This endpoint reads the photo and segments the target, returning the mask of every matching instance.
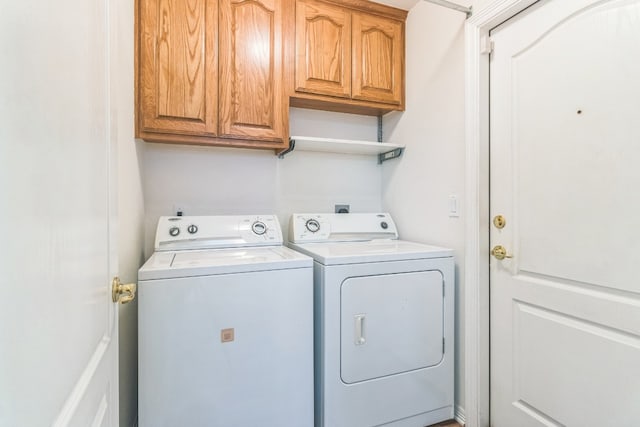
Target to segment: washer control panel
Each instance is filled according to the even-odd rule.
[[[206,249],[242,247],[249,246],[282,245],[283,241],[282,234],[278,218],[274,215],[242,215],[240,216],[195,216],[161,217],[158,222],[155,246],[156,251],[171,250]]]
[[[396,227],[390,215],[386,213],[358,214],[348,213],[350,214],[293,214],[290,220],[289,229],[289,240],[294,243],[334,241],[364,241],[380,239],[397,239],[398,235]]]

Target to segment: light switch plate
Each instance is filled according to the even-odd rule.
[[[454,194],[450,194],[448,198],[448,211],[449,217],[458,217],[460,216],[459,209],[459,203],[458,196]]]

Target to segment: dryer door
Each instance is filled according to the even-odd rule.
[[[341,380],[349,384],[437,365],[443,357],[443,276],[439,270],[346,278],[341,287]]]

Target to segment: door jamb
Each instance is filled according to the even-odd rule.
[[[490,50],[489,31],[539,0],[496,0],[475,14],[465,22],[465,102],[466,177],[465,224],[465,289],[465,414],[467,427],[489,427],[489,400],[490,396],[489,367],[489,207],[489,54]]]

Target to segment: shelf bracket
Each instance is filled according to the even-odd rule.
[[[289,146],[285,149],[277,153],[277,155],[279,159],[283,159],[285,155],[293,151],[295,147],[295,140],[290,138],[289,138]]]
[[[396,149],[383,153],[378,154],[378,164],[381,164],[386,161],[389,160],[397,158],[401,156],[404,150],[404,148],[396,148]]]

